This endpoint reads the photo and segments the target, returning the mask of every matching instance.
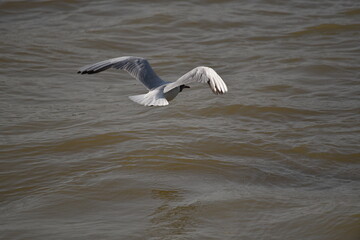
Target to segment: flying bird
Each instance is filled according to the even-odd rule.
[[[80,68],[78,72],[80,74],[92,74],[104,71],[110,68],[121,69],[127,71],[132,76],[141,82],[149,91],[148,93],[128,97],[135,102],[145,106],[164,106],[169,104],[169,101],[173,100],[176,96],[186,88],[191,88],[187,85],[194,82],[207,83],[215,95],[216,94],[225,94],[228,90],[226,84],[218,74],[210,67],[200,66],[193,69],[185,74],[176,81],[174,82],[168,82],[161,79],[154,71],[147,60],[140,57],[126,56],[106,60]]]

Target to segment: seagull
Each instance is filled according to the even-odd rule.
[[[145,58],[129,56],[119,57],[106,60],[93,64],[85,66],[79,69],[78,74],[92,74],[104,71],[110,68],[121,69],[127,71],[132,76],[141,82],[149,91],[148,93],[128,97],[133,101],[144,106],[165,106],[186,88],[191,88],[187,85],[194,82],[207,83],[215,95],[216,94],[222,94],[227,93],[228,89],[225,83],[219,75],[210,67],[200,66],[193,69],[185,74],[176,81],[174,82],[168,82],[161,79],[154,71],[147,60]]]

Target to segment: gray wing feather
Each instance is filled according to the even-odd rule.
[[[157,87],[166,83],[166,82],[159,78],[152,68],[147,60],[143,58],[137,57],[128,56],[126,57],[120,57],[106,60],[93,64],[85,66],[79,69],[78,74],[92,74],[104,71],[112,67],[112,68],[124,70],[128,72],[132,76],[142,82],[148,89],[152,89]]]
[[[195,82],[204,83],[208,83],[212,91],[216,94],[222,94],[227,93],[228,89],[225,83],[222,79],[212,68],[200,66],[201,67],[197,67],[185,74],[176,81],[167,85],[164,89],[165,93],[181,85],[186,85]]]

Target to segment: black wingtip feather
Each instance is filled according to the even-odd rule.
[[[78,71],[77,73],[82,75],[85,74],[92,74],[100,72],[101,71],[94,71],[90,70],[90,71],[85,70],[83,71]]]

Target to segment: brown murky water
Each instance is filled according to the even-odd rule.
[[[0,239],[325,239],[355,240],[360,239],[360,10],[359,1],[232,1],[215,0],[178,2],[160,1],[50,1],[0,1],[0,135]],[[167,107],[144,107],[131,102],[127,96],[145,93],[145,88],[125,72],[111,70],[95,75],[76,75],[78,68],[104,59],[128,55],[146,57],[163,80],[173,81],[196,66],[203,65],[213,67],[228,84],[229,94],[214,96],[206,86],[195,85],[183,92]]]

